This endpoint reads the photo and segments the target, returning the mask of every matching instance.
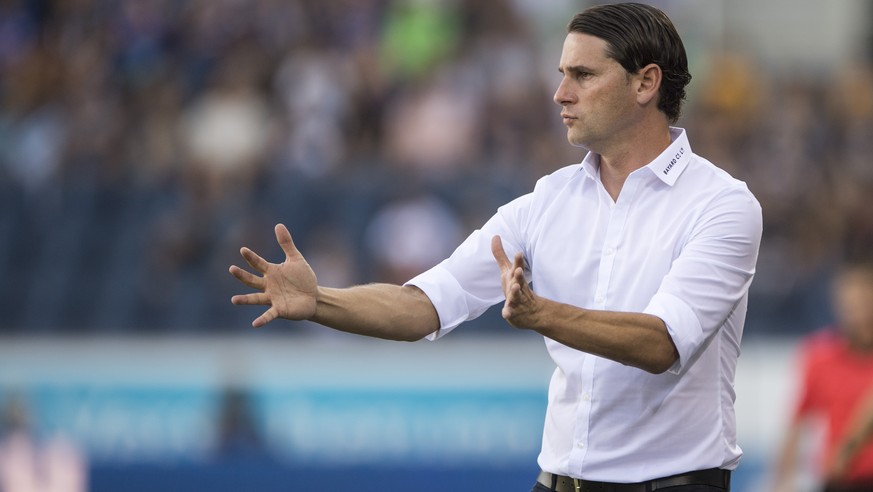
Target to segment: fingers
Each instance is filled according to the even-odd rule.
[[[254,289],[263,291],[265,287],[265,282],[263,277],[259,277],[233,264],[229,269],[229,272],[238,280],[247,286]]]
[[[522,252],[517,252],[514,258],[513,262],[511,262],[506,254],[502,244],[502,240],[499,235],[492,236],[491,247],[493,256],[502,270],[512,269],[513,270],[524,267],[524,261]]]
[[[260,316],[253,321],[252,325],[255,329],[265,325],[278,317],[277,311],[272,307],[265,312]]]
[[[511,268],[504,271],[502,280],[504,284],[505,302],[501,312],[504,319],[511,325],[517,327],[530,327],[535,319],[534,315],[537,309],[536,302],[536,297],[526,279],[523,266],[523,259],[520,254],[515,257]]]
[[[511,264],[506,254],[502,245],[502,241],[499,235],[494,235],[492,238],[491,245],[492,253],[499,266],[501,270],[505,270],[511,268]]]
[[[271,303],[269,296],[263,293],[253,293],[251,294],[236,295],[231,298],[232,304],[239,305],[270,305]]]
[[[526,281],[523,270],[522,268],[517,268],[513,271],[506,297],[506,301],[511,305],[515,305],[524,302],[524,290],[526,287]]]
[[[241,254],[246,261],[252,268],[261,273],[265,273],[269,265],[267,261],[255,253],[247,247],[243,247],[240,251]]]
[[[491,244],[492,253],[500,268],[503,275],[508,275],[509,284],[507,286],[508,290],[506,293],[507,300],[511,300],[510,295],[520,292],[521,286],[526,284],[526,280],[524,276],[524,258],[521,252],[516,253],[511,263],[502,245],[502,241],[499,235],[494,235]]]
[[[275,232],[277,240],[282,249],[288,258],[301,255],[295,245],[288,229],[282,224],[277,224],[275,227]]]
[[[514,258],[513,264],[512,267],[514,272],[517,270],[521,269],[523,272],[524,264],[524,260],[523,256],[521,252],[517,252]]]
[[[268,296],[261,293],[256,294],[238,295],[232,297],[231,302],[236,305],[269,305],[270,301]],[[252,322],[253,327],[258,328],[272,321],[278,317],[278,312],[272,305],[270,308]]]
[[[263,326],[278,317],[278,312],[272,304],[270,296],[265,293],[266,287],[266,279],[262,276],[255,275],[233,264],[229,269],[230,274],[247,286],[262,292],[232,296],[231,302],[236,305],[265,305],[270,306],[267,310],[252,322],[252,326],[256,328]],[[277,241],[286,255],[286,258],[299,257],[300,254],[295,245],[287,228],[282,224],[276,224],[275,231]],[[264,275],[270,267],[270,263],[248,248],[244,247],[239,251],[247,263],[251,268]]]
[[[505,296],[506,300],[508,306],[514,306],[523,304],[528,300],[529,294],[529,288],[524,274],[524,270],[523,266],[524,262],[522,254],[520,252],[515,256],[508,284],[508,289]]]
[[[514,284],[521,286],[527,285],[527,280],[524,275],[523,260],[521,253],[516,256],[513,266],[513,276]]]

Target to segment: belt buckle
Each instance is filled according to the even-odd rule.
[[[581,492],[582,490],[582,480],[577,478],[572,478],[575,491],[576,492]]]

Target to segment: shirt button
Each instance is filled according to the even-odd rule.
[[[590,401],[591,398],[589,394],[587,393],[583,393],[582,397],[583,401]]]
[[[585,445],[584,442],[580,441],[577,442],[577,447],[582,448],[584,448]]]
[[[611,247],[610,247],[606,249],[605,254],[608,255],[613,255],[615,252],[615,248]]]
[[[604,303],[604,299],[602,296],[598,296],[595,300],[595,302],[599,305],[605,304]]]

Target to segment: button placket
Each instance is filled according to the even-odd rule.
[[[580,395],[576,416],[576,425],[573,437],[573,448],[571,449],[569,463],[570,469],[580,470],[590,447],[589,431],[591,408],[591,397],[585,398],[585,395],[589,395],[594,381],[594,369],[596,365],[596,357],[585,357],[580,373],[580,387],[583,389]]]
[[[605,309],[608,302],[608,293],[618,246],[623,235],[629,208],[631,202],[639,183],[639,176],[631,175],[626,181],[622,193],[617,202],[610,201],[610,210],[603,250],[600,260],[597,284],[595,292],[595,304],[598,309]]]

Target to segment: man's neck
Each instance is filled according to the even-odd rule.
[[[672,143],[669,126],[660,127],[655,131],[638,134],[636,137],[624,139],[621,145],[600,153],[600,178],[603,185],[614,201],[617,201],[623,185],[630,173],[645,166],[652,161],[666,149]]]

